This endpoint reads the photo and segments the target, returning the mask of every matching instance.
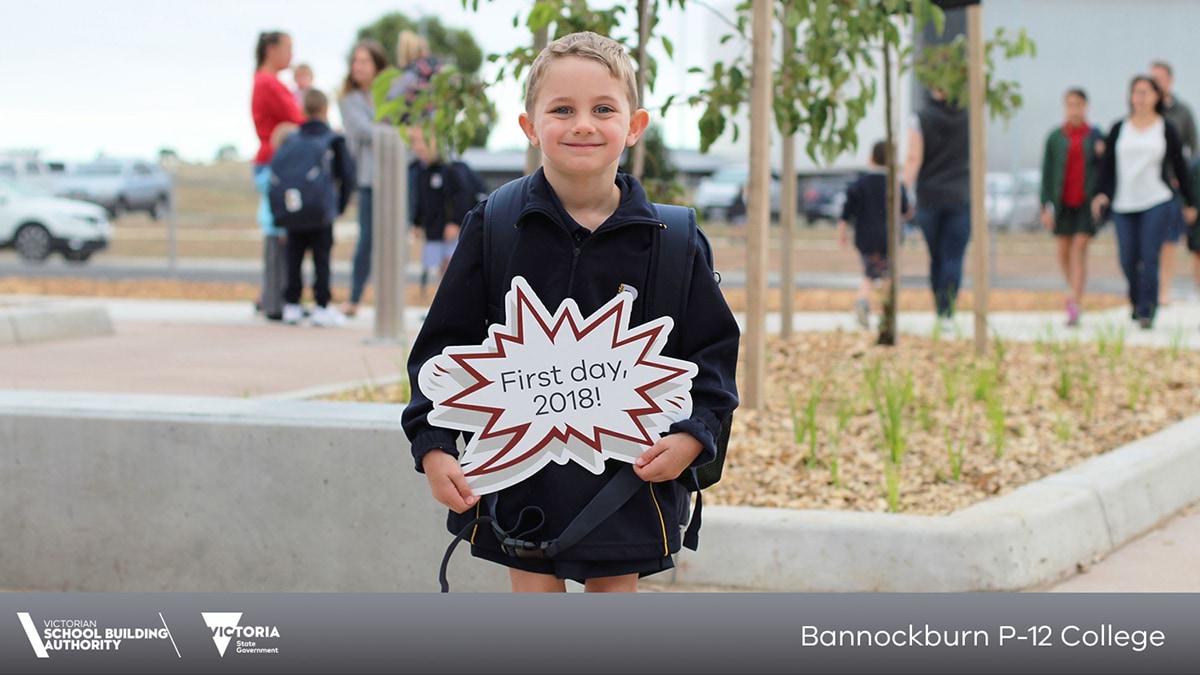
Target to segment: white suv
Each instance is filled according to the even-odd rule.
[[[0,179],[0,248],[14,248],[23,259],[34,261],[43,260],[53,252],[61,252],[68,261],[84,262],[96,251],[107,247],[113,231],[104,208],[89,203],[55,197],[31,187]]]

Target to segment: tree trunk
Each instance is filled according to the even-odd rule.
[[[984,115],[985,103],[984,44],[982,10],[980,4],[967,7],[968,41],[969,109],[969,146],[971,193],[971,213],[974,256],[974,317],[975,351],[978,356],[987,353],[989,274],[989,234],[984,197],[986,163]]]
[[[794,305],[793,293],[794,289],[794,234],[797,217],[797,188],[795,164],[795,134],[788,134],[783,138],[781,180],[781,220],[782,258],[780,286],[781,290],[781,337],[789,338],[793,331]],[[783,25],[782,61],[786,65],[795,59],[795,33]]]
[[[885,127],[885,140],[887,148],[887,179],[886,200],[888,279],[880,322],[878,344],[892,346],[897,344],[897,301],[899,282],[900,220],[900,203],[897,176],[896,147],[893,114],[893,70],[891,62],[891,46],[885,42],[883,46],[884,79]]]
[[[771,177],[768,137],[771,122],[773,81],[771,63],[771,45],[773,0],[753,0],[753,49],[750,112],[750,153],[746,287],[747,297],[746,330],[744,337],[746,374],[743,405],[750,410],[765,409],[765,367],[766,363],[765,314],[767,238],[770,215],[769,186]]]
[[[650,26],[654,19],[652,13],[651,0],[638,0],[638,27],[639,37],[637,51],[637,67],[636,80],[639,105],[645,108],[645,93],[647,84],[648,64],[648,44],[650,37]],[[644,176],[646,150],[645,142],[635,144],[632,150],[632,175],[640,181]]]

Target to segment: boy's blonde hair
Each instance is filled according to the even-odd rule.
[[[610,38],[599,35],[593,32],[578,32],[567,35],[552,42],[539,53],[530,68],[526,86],[525,109],[527,113],[532,113],[545,72],[553,62],[565,57],[578,57],[594,60],[604,65],[613,77],[617,79],[624,87],[632,112],[640,107],[635,74],[632,59],[621,44]]]

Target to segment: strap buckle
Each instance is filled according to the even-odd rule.
[[[501,548],[508,555],[513,557],[543,559],[547,557],[546,551],[551,546],[551,542],[536,542],[523,540],[510,537],[505,537],[501,542]]]

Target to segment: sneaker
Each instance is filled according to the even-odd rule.
[[[865,329],[869,329],[870,309],[869,301],[859,298],[855,304],[855,312],[857,320],[861,328]]]
[[[343,326],[346,322],[346,317],[337,309],[333,307],[318,307],[311,313],[311,321],[314,326],[330,328]]]
[[[303,308],[298,304],[286,304],[283,309],[283,313],[282,318],[283,322],[289,325],[298,325],[304,318]]]
[[[1067,327],[1078,327],[1080,323],[1081,310],[1078,304],[1072,299],[1068,299],[1066,304],[1067,320]]]
[[[1143,317],[1138,320],[1139,327],[1143,330],[1151,330],[1153,326],[1153,319],[1149,317]]]

